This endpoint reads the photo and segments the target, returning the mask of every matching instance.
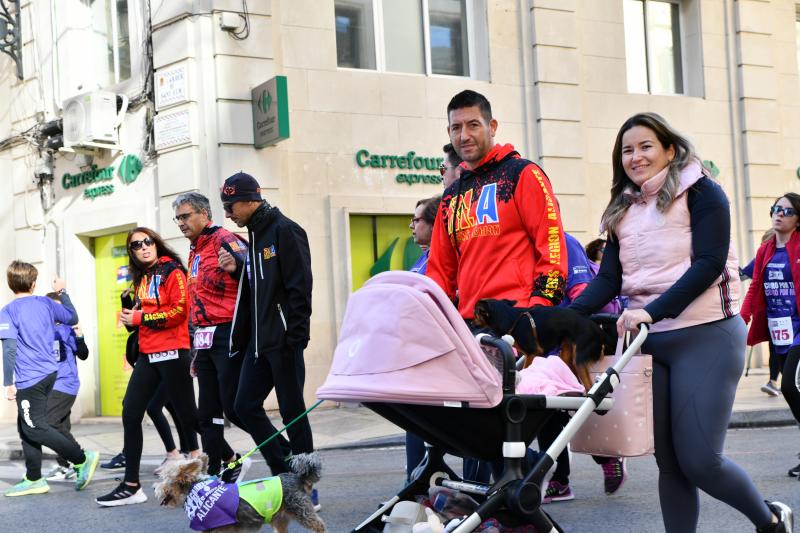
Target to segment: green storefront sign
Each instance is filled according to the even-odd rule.
[[[114,184],[109,182],[113,179],[116,168],[118,177],[126,185],[134,182],[142,171],[143,165],[141,161],[136,155],[128,154],[121,158],[118,168],[113,165],[108,167],[100,168],[93,164],[89,170],[76,174],[65,173],[62,177],[61,183],[65,190],[73,189],[85,185],[90,185],[82,192],[85,198],[94,199],[100,196],[109,195],[114,192]]]
[[[444,157],[436,157],[422,156],[413,151],[402,154],[373,154],[365,149],[361,149],[356,152],[356,164],[361,168],[395,168],[409,171],[395,175],[395,182],[400,183],[405,183],[410,186],[417,183],[436,184],[441,184],[442,178],[438,172],[440,165],[444,162]],[[437,174],[425,174],[416,172],[435,171]]]

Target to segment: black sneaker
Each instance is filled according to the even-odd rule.
[[[118,469],[126,467],[126,461],[125,456],[123,452],[121,452],[105,463],[101,464],[101,468],[108,469]]]
[[[764,528],[759,528],[755,531],[758,533],[793,533],[793,519],[792,512],[788,505],[775,501],[771,502],[765,501],[771,512],[777,517],[778,521],[777,523],[773,523]]]
[[[798,464],[798,465],[792,468],[788,471],[788,476],[793,477],[800,477],[800,464]],[[798,458],[800,458],[800,454],[798,454]]]
[[[247,456],[245,459],[237,463],[235,467],[231,469],[227,469],[223,471],[220,477],[221,481],[231,484],[236,483],[240,483],[251,466],[253,461]],[[237,461],[242,457],[237,453],[235,457]],[[223,466],[227,467],[227,463]]]
[[[131,486],[122,481],[113,491],[103,496],[96,498],[96,503],[102,506],[110,507],[134,504],[143,503],[147,501],[147,497],[142,488],[141,485]]]

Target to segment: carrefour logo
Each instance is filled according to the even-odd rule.
[[[138,177],[141,172],[143,165],[140,159],[135,155],[129,154],[124,156],[120,162],[118,170],[118,175],[122,182],[126,184],[133,183]]]
[[[273,100],[271,94],[267,90],[263,90],[259,98],[258,103],[259,110],[263,113],[268,113],[271,106]]]

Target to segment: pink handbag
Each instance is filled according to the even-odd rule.
[[[594,412],[571,440],[570,447],[572,452],[611,457],[634,457],[654,454],[652,379],[652,356],[636,354],[620,374],[620,383],[610,397],[614,398],[614,406],[603,416]],[[619,340],[615,356],[608,356],[591,367],[590,373],[594,379],[614,364],[623,351],[623,339]]]

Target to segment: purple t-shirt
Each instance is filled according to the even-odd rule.
[[[55,329],[56,339],[59,343],[62,361],[58,364],[57,377],[53,389],[74,396],[78,394],[80,383],[78,373],[76,357],[77,345],[76,337],[72,327],[64,324],[56,324]]]
[[[196,531],[205,531],[236,523],[236,514],[239,503],[238,485],[234,484],[225,484],[217,478],[213,477],[205,481],[194,485],[184,504],[184,509],[190,521],[190,528]]]
[[[795,286],[787,252],[785,248],[777,248],[774,254],[765,267],[763,278],[763,286],[766,299],[766,307],[768,327],[772,343],[777,354],[785,354],[791,347],[800,345],[800,316],[798,316]]]
[[[574,286],[584,283],[589,283],[595,276],[592,271],[590,262],[582,246],[579,241],[569,234],[565,233],[568,263],[568,273],[565,294],[560,305],[565,306],[569,305],[571,301],[568,294]]]
[[[55,339],[55,322],[67,323],[72,321],[73,315],[67,308],[46,297],[36,296],[27,296],[13,300],[0,311],[0,339],[16,339],[16,357],[14,369],[14,383],[18,390],[30,387],[58,370],[59,351]]]

